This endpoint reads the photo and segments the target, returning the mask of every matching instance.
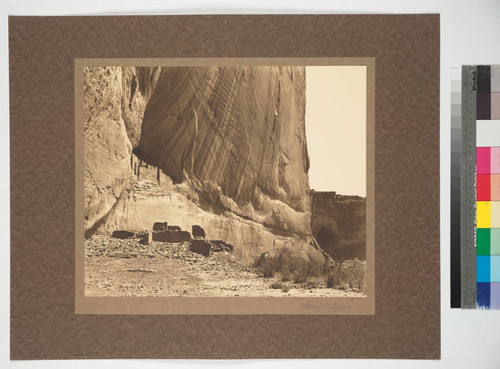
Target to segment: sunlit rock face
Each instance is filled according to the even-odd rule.
[[[305,134],[305,67],[164,67],[160,68],[85,68],[85,191],[86,234],[111,232],[117,229],[152,229],[153,223],[164,221],[190,231],[193,224],[201,224],[211,239],[220,239],[233,245],[235,255],[248,262],[263,252],[276,250],[282,247],[293,249],[307,257],[322,258],[321,253],[312,246],[311,225],[311,201],[308,177],[309,162]]]
[[[142,121],[146,105],[153,91],[160,72],[159,68],[85,67],[84,72],[84,145],[85,157],[84,162],[85,210],[85,230],[87,235],[95,232],[106,219],[121,197],[128,193],[133,179],[130,163],[132,150],[139,142]]]
[[[312,195],[312,221],[311,219],[312,232],[321,247],[335,260],[352,259],[356,257],[361,260],[366,260],[366,198],[358,196],[346,196],[337,194],[334,192],[325,192],[311,191]]]

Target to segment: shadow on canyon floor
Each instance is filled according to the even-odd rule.
[[[296,283],[292,280],[283,282],[279,274],[265,279],[261,270],[253,266],[243,266],[229,251],[218,252],[208,257],[189,251],[189,242],[172,243],[151,241],[149,245],[143,245],[136,239],[120,239],[101,236],[94,236],[85,240],[85,296],[258,296],[295,297],[363,297],[367,295],[348,288],[344,290],[328,288],[320,283]]]

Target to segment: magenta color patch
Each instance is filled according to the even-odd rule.
[[[476,156],[477,170],[477,174],[490,174],[490,162],[491,164],[490,157],[490,147],[477,147]]]
[[[500,147],[491,147],[491,173],[500,174]]]

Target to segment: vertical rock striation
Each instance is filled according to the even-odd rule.
[[[121,199],[129,192],[133,178],[130,163],[132,150],[138,143],[146,104],[152,93],[159,75],[159,68],[85,67],[84,72],[84,135],[85,165],[84,181],[85,195],[85,231],[86,235],[93,233],[103,224]]]
[[[305,67],[191,67],[125,68],[85,68],[85,191],[86,235],[96,232],[109,233],[117,229],[152,229],[154,222],[165,221],[189,230],[193,224],[200,224],[211,239],[221,239],[235,246],[234,255],[248,263],[263,252],[286,247],[319,259],[323,257],[320,251],[314,249],[311,234],[311,202],[308,177],[309,162],[305,133]]]
[[[134,152],[144,161],[159,167],[177,183],[190,181],[200,195],[201,204],[216,212],[230,211],[273,228],[294,233],[310,234],[310,207],[308,173],[309,166],[305,134],[305,67],[205,67],[201,68],[175,67],[162,70],[157,86],[145,112],[140,143]]]

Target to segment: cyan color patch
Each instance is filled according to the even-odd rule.
[[[490,259],[490,274],[491,282],[500,282],[500,256],[491,256]]]

